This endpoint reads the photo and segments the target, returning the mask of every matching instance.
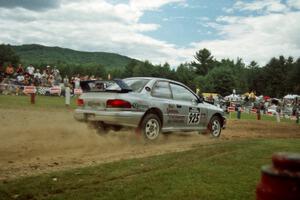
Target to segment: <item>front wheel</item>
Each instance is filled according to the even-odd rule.
[[[160,135],[161,129],[161,122],[158,116],[154,114],[149,114],[145,116],[141,123],[139,127],[139,129],[146,141],[154,141],[158,139]]]
[[[222,129],[221,122],[221,121],[219,117],[217,116],[215,116],[211,118],[208,128],[210,132],[210,134],[214,137],[219,137],[221,133],[221,127]]]

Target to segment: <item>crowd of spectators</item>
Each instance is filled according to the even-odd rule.
[[[43,87],[47,87],[60,86],[62,83],[64,86],[68,86],[72,88],[80,88],[80,80],[100,80],[101,78],[93,76],[83,76],[79,74],[75,76],[68,77],[67,74],[63,79],[59,70],[56,66],[52,67],[49,65],[41,69],[35,67],[31,64],[25,68],[21,63],[16,67],[12,67],[14,66],[10,64],[5,67],[0,67],[0,84],[12,84],[22,86],[27,86],[31,85]]]
[[[58,85],[62,82],[62,78],[59,71],[55,65],[52,69],[49,65],[45,67],[46,68],[41,71],[40,69],[36,68],[32,65],[31,64],[25,68],[20,64],[15,69],[10,63],[3,71],[2,69],[0,76],[1,82],[12,82],[17,85],[22,85],[26,86],[31,85],[49,87],[56,85]]]

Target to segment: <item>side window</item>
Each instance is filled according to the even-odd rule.
[[[152,96],[160,98],[171,98],[171,93],[169,85],[169,83],[164,81],[158,81],[154,86],[152,90]]]
[[[192,102],[190,101],[194,100],[196,101],[197,99],[193,93],[192,93],[187,89],[182,86],[176,84],[172,84],[171,82],[170,86],[172,91],[174,101],[175,100],[187,101]]]

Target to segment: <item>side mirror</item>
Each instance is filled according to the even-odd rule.
[[[147,86],[146,88],[145,86],[146,91],[149,92],[151,91],[151,88]]]

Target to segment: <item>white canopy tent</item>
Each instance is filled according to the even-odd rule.
[[[300,96],[298,95],[293,94],[289,94],[287,95],[282,98],[287,99],[288,99],[292,100],[296,98],[296,97],[300,98]]]
[[[232,94],[230,95],[229,95],[223,98],[226,100],[229,101],[240,101],[241,99],[240,95]]]

